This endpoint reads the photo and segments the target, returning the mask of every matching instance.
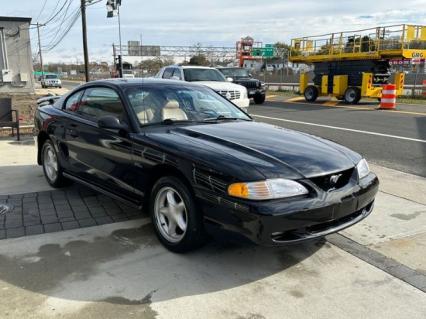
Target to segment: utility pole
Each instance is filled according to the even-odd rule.
[[[40,28],[42,25],[37,22],[36,26],[37,26],[38,41],[39,51],[40,64],[41,64],[42,77],[44,77],[44,68],[42,56],[41,38],[40,35]]]
[[[88,54],[87,35],[86,14],[86,0],[81,0],[81,11],[82,23],[83,41],[84,61],[85,67],[84,65],[85,73],[85,79],[88,83],[90,79],[89,74],[89,59]]]

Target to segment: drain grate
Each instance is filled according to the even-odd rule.
[[[0,216],[4,215],[8,213],[12,212],[13,208],[13,206],[4,204],[0,204]]]

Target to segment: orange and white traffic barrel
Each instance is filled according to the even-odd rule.
[[[425,97],[426,95],[426,80],[423,80],[422,91],[422,93]]]
[[[394,84],[387,84],[383,86],[382,95],[380,105],[380,109],[395,109],[396,107],[396,85]]]

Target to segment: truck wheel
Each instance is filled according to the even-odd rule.
[[[350,87],[346,89],[344,96],[344,101],[349,104],[357,104],[361,98],[361,92],[359,88],[355,87]]]
[[[305,89],[304,94],[305,100],[309,102],[315,102],[319,94],[318,88],[316,86],[310,85]]]
[[[264,95],[256,95],[254,98],[255,105],[256,104],[263,104],[265,102],[266,96]]]

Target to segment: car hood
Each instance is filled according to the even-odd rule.
[[[204,85],[211,88],[216,91],[221,91],[236,90],[240,91],[246,88],[240,85],[228,82],[210,81],[198,81],[196,82],[191,82],[203,85]]]
[[[360,159],[360,155],[342,146],[321,138],[295,131],[262,123],[238,121],[215,124],[194,125],[183,127],[179,127],[169,132],[185,136],[189,139],[194,147],[193,152],[196,152],[196,145],[201,143],[208,147],[212,152],[222,152],[232,156],[239,165],[247,170],[254,169],[261,173],[267,178],[284,177],[293,179],[314,177],[353,168]]]

